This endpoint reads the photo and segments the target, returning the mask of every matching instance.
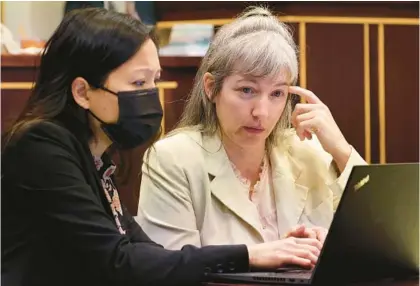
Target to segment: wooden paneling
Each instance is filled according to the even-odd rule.
[[[287,1],[254,1],[250,2],[242,1],[226,1],[222,2],[202,1],[189,2],[180,9],[180,2],[164,1],[156,1],[157,17],[159,21],[187,20],[202,19],[211,19],[230,18],[235,16],[248,6],[253,5],[263,5],[267,6],[281,14],[288,15],[346,16],[353,17],[357,16],[368,17],[407,17],[414,18],[418,17],[419,1],[391,1],[387,2],[381,1],[376,2],[372,1],[353,2],[335,1],[305,2]]]
[[[185,102],[192,88],[194,79],[201,61],[201,57],[194,57],[190,58],[180,57],[161,57],[161,66],[163,67],[162,78],[168,81],[174,81],[178,83],[178,86],[176,90],[171,90],[165,93],[166,127],[167,132],[173,129],[181,117],[185,104]]]
[[[370,101],[371,109],[370,107],[371,121],[371,162],[375,163],[379,163],[379,121],[378,98],[378,32],[378,27],[373,25],[369,27],[369,35],[370,65]]]
[[[330,109],[337,123],[347,140],[364,156],[365,141],[364,130],[364,108],[363,39],[363,25],[311,24],[307,24],[307,88],[314,92]]]
[[[386,162],[406,162],[418,161],[419,151],[419,89],[418,24],[412,25],[384,25],[384,68],[381,89],[379,80],[378,25],[380,18],[374,19],[366,18],[372,24],[364,25],[365,18],[358,18],[356,24],[343,23],[352,18],[340,19],[334,17],[334,23],[320,23],[331,18],[303,18],[295,17],[288,23],[292,28],[294,38],[299,47],[300,67],[299,84],[315,92],[330,108],[339,126],[350,143],[363,155],[367,155],[365,150],[369,149],[372,164],[380,162],[380,146],[385,145]],[[275,10],[277,14],[313,16],[379,17],[406,18],[411,22],[418,17],[419,2],[271,2],[267,4]],[[200,57],[161,57],[162,77],[163,81],[177,81],[178,89],[165,89],[165,122],[166,132],[170,131],[179,120],[184,108],[187,97],[191,90],[195,76],[201,61]],[[174,20],[228,18],[234,16],[249,4],[258,4],[258,2],[225,2],[221,5],[215,4],[221,2],[191,1],[182,9],[178,9],[180,4],[173,2],[156,2],[159,20]],[[122,201],[134,216],[137,211],[142,159],[144,152],[151,142],[132,150],[114,154],[114,160],[118,163],[123,159],[124,164],[118,168],[117,182]],[[2,82],[31,82],[35,80],[38,58],[30,56],[2,56]],[[2,90],[2,129],[18,115],[31,90],[16,89],[14,90]],[[379,94],[385,94],[385,125],[379,119],[380,114]],[[385,126],[385,142],[380,143],[381,126]],[[364,51],[369,51],[367,61]],[[366,113],[370,114],[367,122]],[[369,98],[370,107],[366,105]],[[341,20],[343,24],[337,24]]]
[[[30,90],[10,90],[6,91],[2,90],[1,93],[1,130],[2,132],[11,126],[16,119],[17,116],[21,113],[22,109],[30,95]]]
[[[419,47],[419,27],[413,26],[385,26],[384,32],[385,60],[385,123],[385,132],[386,162],[418,162],[419,156]]]

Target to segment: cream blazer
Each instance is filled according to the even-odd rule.
[[[240,191],[241,187],[218,136],[207,137],[196,131],[184,131],[161,140],[152,148],[149,157],[145,152],[137,220],[144,230],[153,240],[169,249],[180,249],[183,245],[190,244],[198,246],[225,244],[245,244],[250,245],[263,242],[262,228],[257,211],[253,203]],[[336,168],[331,156],[325,152],[317,139],[301,141],[292,130],[279,146],[271,150],[270,161],[271,165],[279,234],[283,235],[298,224],[313,226],[329,227],[353,165],[367,164],[353,148],[349,161],[343,171],[338,177]]]

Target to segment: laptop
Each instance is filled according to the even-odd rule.
[[[237,283],[260,284],[297,284],[301,285],[334,283],[334,285],[342,285],[347,283],[377,281],[379,280],[417,278],[419,271],[419,163],[404,163],[402,164],[391,164],[356,166],[352,170],[341,200],[339,204],[317,263],[312,270],[308,270],[296,268],[284,268],[271,272],[262,271],[242,273],[209,273],[206,281],[232,284]]]

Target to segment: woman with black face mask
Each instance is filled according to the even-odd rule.
[[[136,147],[156,135],[161,123],[162,111],[155,83],[160,76],[160,67],[157,49],[147,27],[131,17],[97,8],[68,12],[48,43],[41,59],[39,74],[31,96],[15,124],[4,134],[2,150],[2,285],[79,285],[198,285],[208,271],[227,272],[246,271],[251,267],[275,268],[287,264],[307,262],[308,268],[316,262],[321,247],[316,239],[304,238],[289,238],[274,242],[252,246],[241,245],[196,247],[186,245],[181,251],[169,251],[151,241],[120,203],[112,175],[116,168],[105,151],[112,145],[120,149]]]

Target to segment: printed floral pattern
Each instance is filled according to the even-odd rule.
[[[120,219],[123,215],[123,212],[118,193],[117,189],[114,183],[113,177],[116,167],[110,160],[103,159],[99,157],[94,157],[95,166],[100,176],[103,189],[106,197],[108,201],[116,223],[117,228],[121,234],[125,234],[126,232],[123,227]]]

